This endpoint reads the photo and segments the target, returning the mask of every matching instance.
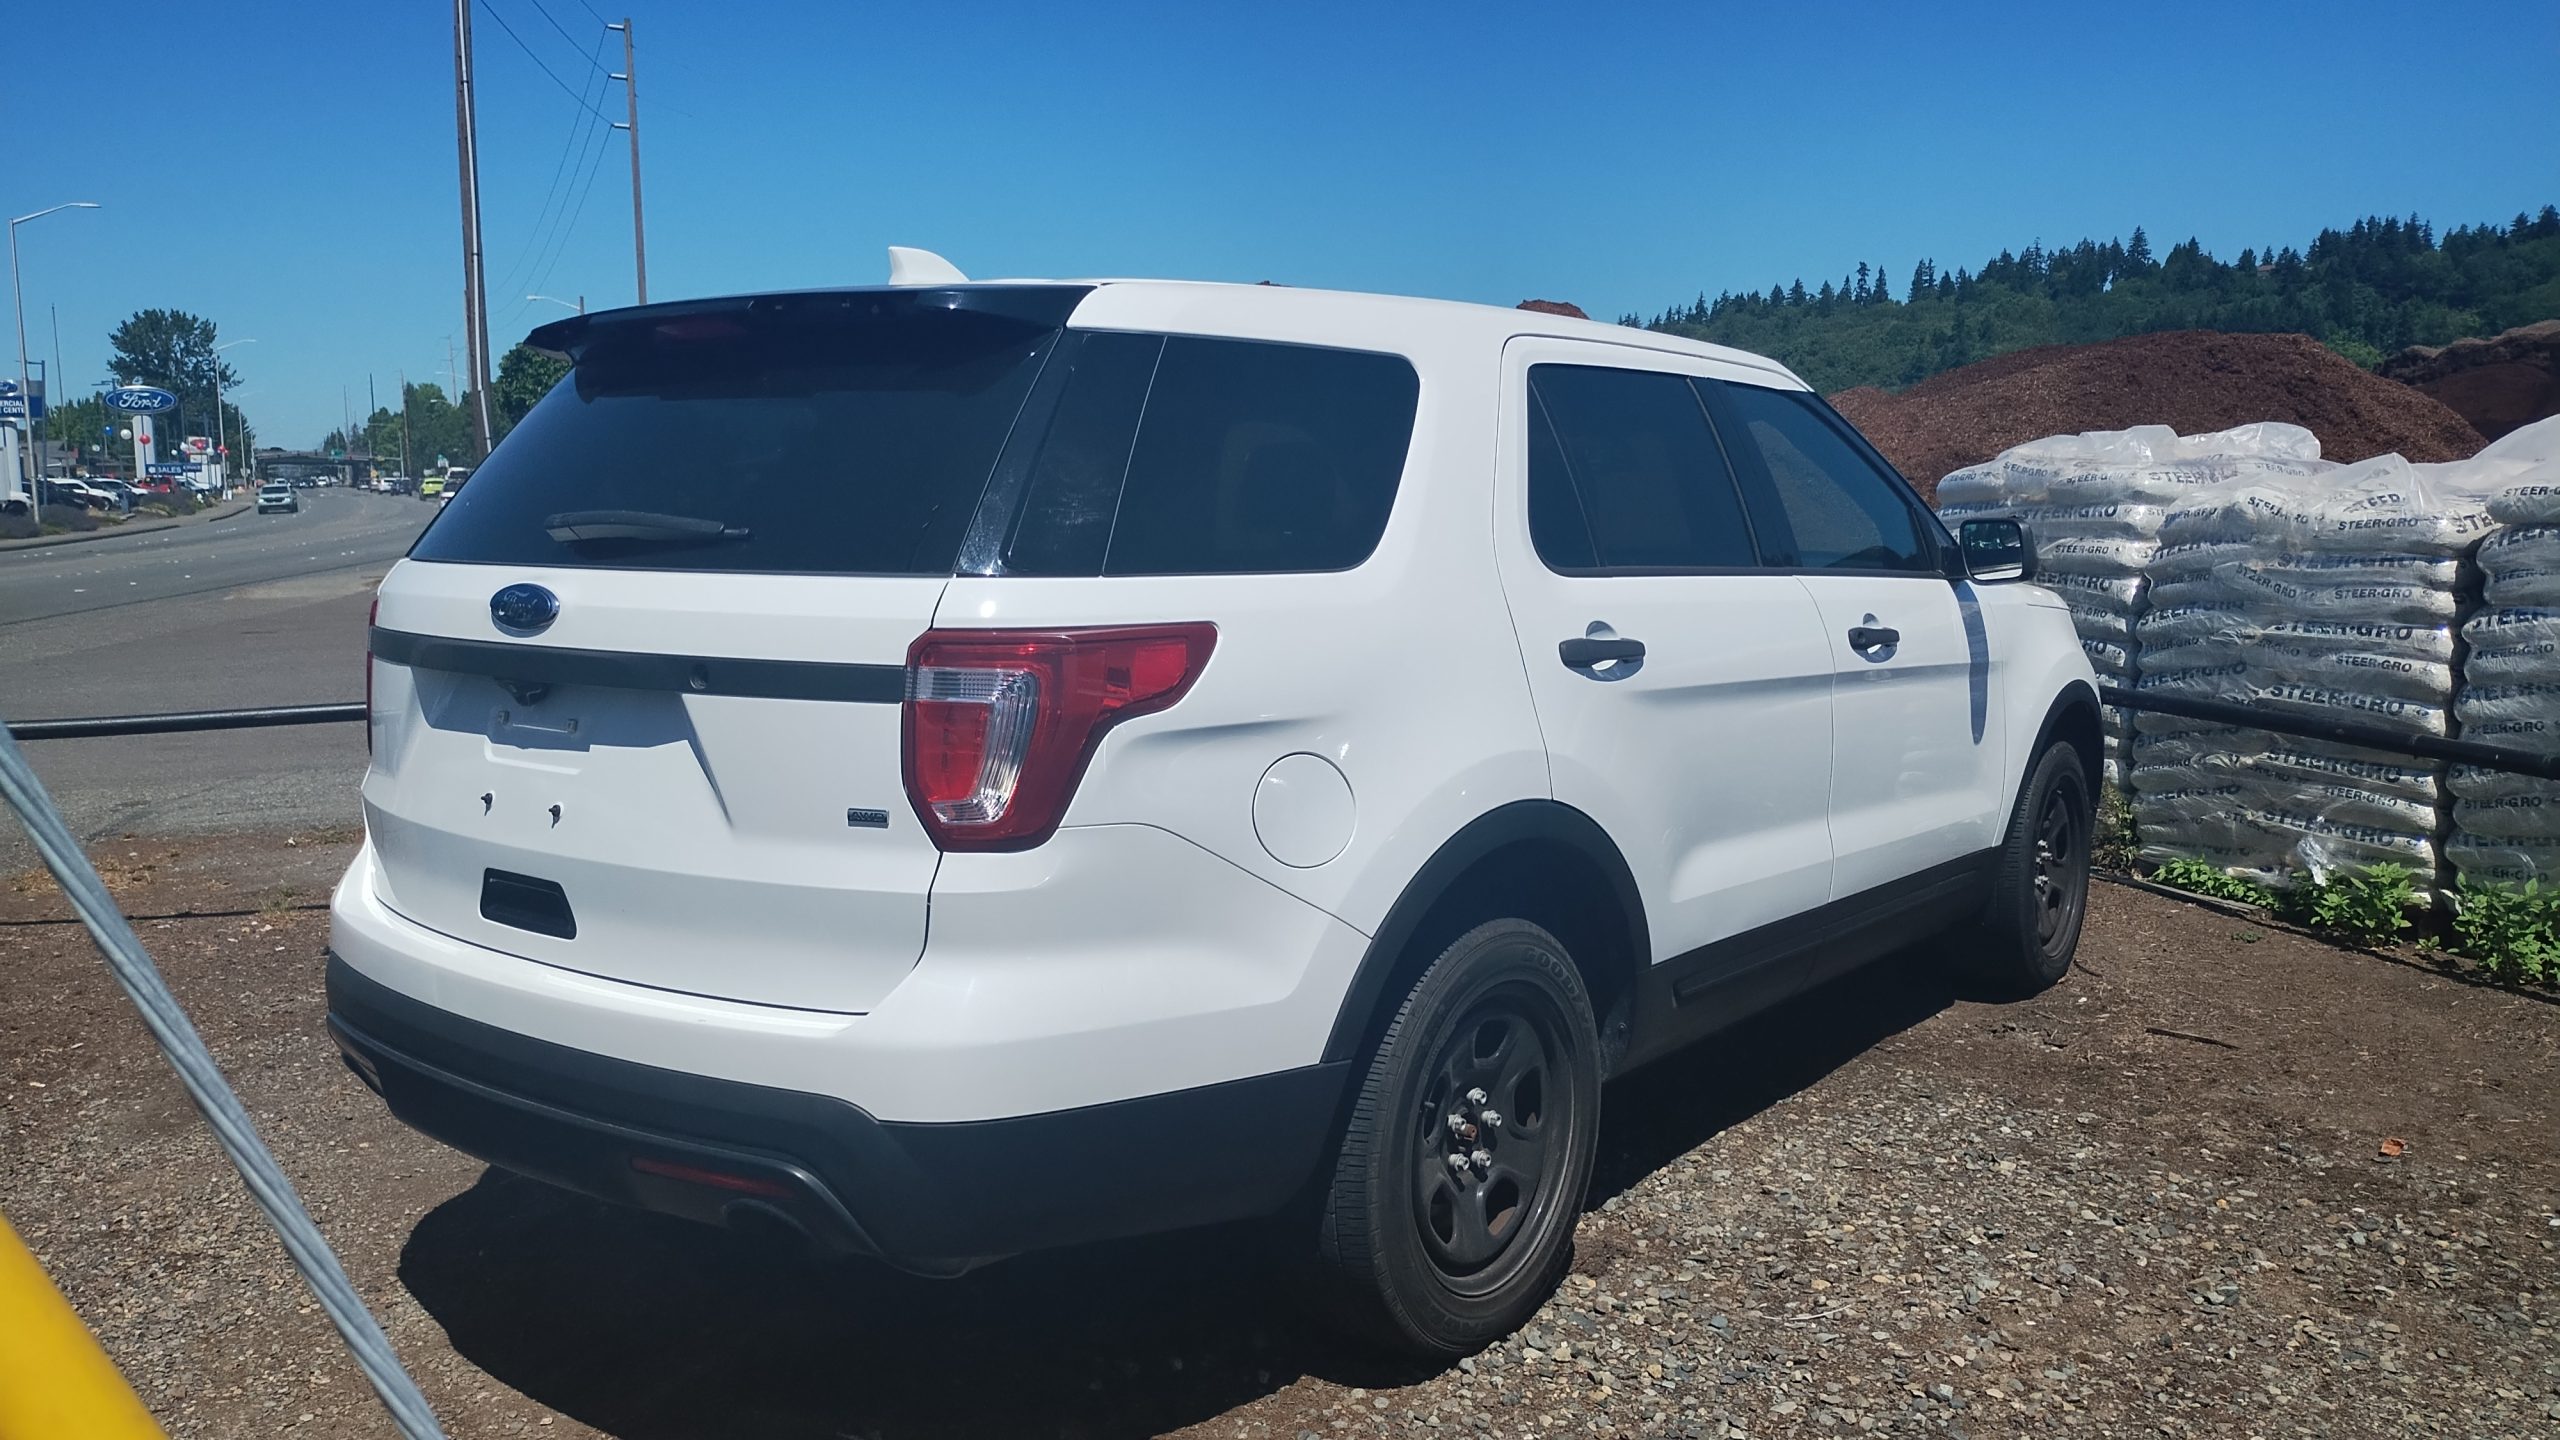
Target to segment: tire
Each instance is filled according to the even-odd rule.
[[[2000,852],[1992,890],[1979,920],[1951,938],[1953,958],[1964,973],[2004,994],[2024,997],[2052,986],[2069,971],[2085,916],[2094,825],[2094,803],[2080,755],[2068,741],[2050,744],[2029,772]]]
[[[1339,1318],[1385,1343],[1437,1360],[1467,1354],[1518,1328],[1550,1295],[1566,1269],[1596,1150],[1600,1095],[1597,1031],[1580,973],[1555,937],[1529,922],[1509,918],[1481,925],[1447,946],[1407,994],[1368,1065],[1352,1107],[1318,1222],[1318,1256]]]

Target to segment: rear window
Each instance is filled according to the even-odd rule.
[[[474,471],[411,552],[421,560],[510,565],[834,574],[947,574],[999,453],[1057,331],[1044,322],[959,310],[917,307],[823,324],[728,311],[627,326],[594,340],[567,375]]]
[[[1160,337],[1096,333],[1070,337],[1069,377],[1034,465],[1020,518],[1003,557],[1006,573],[1034,575],[1148,575],[1335,571],[1357,566],[1375,550],[1392,508],[1415,424],[1419,382],[1411,363],[1393,355],[1288,344],[1184,336]]]

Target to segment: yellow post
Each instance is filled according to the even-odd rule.
[[[111,1361],[5,1219],[0,1216],[0,1440],[54,1440],[74,1436],[87,1440],[160,1440],[163,1434]]]

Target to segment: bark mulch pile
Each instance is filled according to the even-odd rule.
[[[1832,397],[1834,404],[1926,495],[1951,471],[1987,460],[2012,445],[2052,435],[2160,424],[2189,435],[2267,420],[2301,425],[2320,437],[2325,458],[2351,462],[2394,451],[2415,462],[2466,459],[2485,443],[2478,431],[2446,405],[2411,387],[2370,373],[2305,335],[2179,331],[2131,337],[2095,345],[2040,347],[2017,351],[1931,377],[1897,394],[1862,386]]]

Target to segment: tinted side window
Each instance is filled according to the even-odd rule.
[[[1587,519],[1563,453],[1543,404],[1533,394],[1528,409],[1530,441],[1527,475],[1531,535],[1536,552],[1550,569],[1561,571],[1597,568],[1598,564]]]
[[[1146,397],[1107,544],[1102,573],[1117,575],[1328,571],[1351,568],[1367,558],[1383,532],[1405,463],[1418,400],[1418,376],[1402,357],[1302,346],[1177,336],[1166,339]]]
[[[1757,564],[1751,532],[1729,471],[1689,382],[1679,375],[1598,367],[1537,365],[1528,372],[1533,402],[1553,428],[1555,446],[1541,446],[1533,423],[1528,482],[1533,541],[1543,561],[1556,570],[1598,566],[1605,569],[1683,569],[1751,567]],[[1578,517],[1588,528],[1578,536],[1570,523]]]
[[[1900,486],[1878,468],[1809,394],[1705,381],[1701,388],[1713,397],[1722,434],[1752,502],[1752,515],[1770,564],[1818,568],[1938,572],[1938,552]]]
[[[1106,332],[1068,333],[1051,365],[1071,367],[1030,474],[1025,496],[1003,559],[1007,573],[1050,576],[1093,576],[1101,572],[1135,437],[1164,343],[1161,336]]]

